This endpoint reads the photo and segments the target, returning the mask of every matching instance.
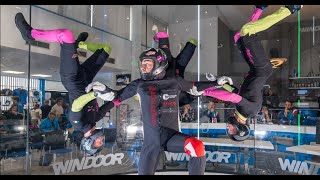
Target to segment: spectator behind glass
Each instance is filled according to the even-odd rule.
[[[40,129],[45,132],[47,132],[56,131],[60,129],[60,128],[58,120],[53,112],[49,112],[49,113],[48,117],[44,119],[40,125]]]
[[[61,98],[57,98],[56,103],[51,109],[51,112],[55,113],[56,117],[59,119],[61,116],[61,114],[64,114],[63,103],[63,99]]]
[[[22,120],[23,118],[22,113],[21,115],[18,111],[18,104],[12,104],[8,111],[5,113],[5,116],[7,120],[13,119],[16,120]]]
[[[182,108],[182,110],[180,112],[180,116],[181,122],[191,122],[195,120],[195,112],[192,108],[190,104],[185,104]]]
[[[50,104],[49,106],[49,101],[47,98],[44,102],[44,104],[45,105],[41,106],[42,116],[41,118],[43,119],[47,118],[48,115],[51,110],[52,106]]]
[[[279,104],[279,98],[275,92],[270,88],[269,88],[265,90],[264,93],[263,101],[263,105],[268,107],[269,108],[278,108]]]
[[[294,115],[292,109],[292,103],[288,100],[286,100],[284,105],[284,107],[285,105],[284,110],[280,111],[278,114],[278,124],[289,125],[293,124],[294,120]]]
[[[69,117],[69,108],[70,108],[68,103],[63,103],[63,107],[62,105],[64,112],[63,114],[68,117]]]
[[[273,124],[271,120],[271,114],[269,112],[268,107],[264,106],[263,106],[257,116],[257,123],[265,124],[263,123],[269,124]]]
[[[207,116],[209,118],[209,122],[214,123],[218,123],[220,122],[220,118],[218,113],[215,109],[215,103],[211,101],[208,104],[208,108],[207,110],[203,112],[202,116]]]
[[[18,111],[19,113],[23,113],[23,105],[21,104],[18,96],[13,96],[11,97],[13,104],[17,104],[18,106]]]
[[[58,120],[59,125],[60,129],[64,130],[72,128],[72,126],[71,122],[70,122],[68,117],[64,114],[62,114]]]
[[[40,105],[39,103],[35,103],[33,108],[30,112],[31,121],[31,125],[35,126],[37,125],[39,126],[41,122],[42,112],[40,108],[39,110]]]

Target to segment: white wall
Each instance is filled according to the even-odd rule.
[[[67,91],[64,87],[61,82],[55,81],[45,81],[45,91],[56,91],[63,92],[67,92]]]
[[[112,44],[112,50],[111,57],[116,59],[115,64],[106,63],[105,66],[120,69],[127,70],[131,70],[131,64],[127,62],[131,62],[131,42],[127,40],[117,37],[113,35],[104,33],[100,31],[94,29],[88,26],[83,25],[38,8],[32,6],[32,12],[31,14],[32,18],[31,23],[33,28],[46,29],[55,29],[66,28],[72,30],[75,36],[76,36],[81,32],[85,31],[89,33],[89,37],[87,41],[90,42],[100,43],[105,42]],[[1,5],[1,46],[5,46],[24,50],[28,51],[28,46],[22,38],[20,33],[16,27],[14,22],[14,18],[16,13],[21,12],[25,15],[26,20],[29,22],[29,6],[18,6],[21,8],[17,10],[16,6],[8,5]],[[46,49],[32,46],[31,51],[38,53],[55,56],[59,57],[60,51],[60,47],[58,43],[50,43],[50,49]],[[89,52],[87,58],[90,54]]]
[[[200,54],[200,73],[204,75],[207,71],[217,75],[217,42],[218,24],[217,17],[213,17],[209,18],[200,20]],[[198,39],[198,20],[192,20],[190,21],[184,22],[177,24],[169,24],[169,28],[170,44],[172,51],[173,56],[176,57],[179,52],[179,44],[182,43],[183,47],[190,37]],[[198,73],[198,49],[197,49],[186,69],[187,72]]]
[[[161,31],[167,32],[167,27],[168,25],[163,22],[160,21],[149,15],[148,16],[146,21],[146,15],[144,11],[142,14],[142,22],[140,28],[142,34],[141,35],[141,45],[142,43],[145,47],[146,45],[146,39],[147,41],[147,45],[148,47],[152,47],[152,43],[154,34],[153,33],[152,31],[153,25],[156,25],[158,28],[159,33]],[[147,22],[147,27],[146,25]],[[136,22],[135,20],[134,22]]]

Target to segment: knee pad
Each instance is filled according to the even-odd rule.
[[[60,29],[58,33],[57,34],[57,38],[60,43],[74,43],[75,41],[73,34],[70,30],[66,29]]]
[[[203,157],[205,154],[205,150],[203,142],[195,138],[191,137],[186,140],[184,145],[184,149],[187,154],[192,157]]]

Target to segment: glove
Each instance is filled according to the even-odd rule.
[[[207,80],[212,81],[216,81],[216,76],[214,76],[214,75],[210,73],[206,73],[206,76]]]
[[[233,85],[233,82],[231,78],[226,76],[221,76],[223,77],[218,78],[217,82],[219,85],[223,85],[227,83],[230,85]]]
[[[191,90],[186,92],[194,96],[200,96],[205,92],[203,91],[198,91],[196,86],[193,86],[192,89],[189,89]]]
[[[105,101],[113,101],[115,97],[115,93],[111,91],[112,92],[104,93],[103,93],[99,91],[98,91],[94,93],[95,96]]]
[[[102,83],[95,81],[97,82],[93,82],[88,85],[85,89],[85,90],[87,93],[91,91],[92,90],[100,91],[104,91],[108,88],[103,84]]]
[[[167,33],[165,32],[158,32],[154,37],[154,41],[158,43],[160,38],[168,38],[169,37]]]

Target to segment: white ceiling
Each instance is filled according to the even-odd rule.
[[[200,8],[201,18],[206,18],[215,16],[218,14],[219,18],[232,30],[236,30],[240,29],[243,24],[249,19],[253,12],[255,7],[254,5],[201,5]],[[169,24],[178,23],[175,21],[188,21],[197,19],[198,5],[148,5],[147,10],[148,14],[161,20]],[[312,16],[319,18],[320,5],[305,5],[301,11],[301,20],[312,19]],[[270,5],[261,16],[261,18],[271,14],[279,9],[282,5]],[[280,22],[292,22],[297,21],[297,15],[292,15]],[[145,11],[145,6],[143,6],[143,10]]]
[[[220,19],[233,30],[239,30],[251,15],[254,9],[254,5],[201,5],[201,18],[207,18],[212,17],[218,14]],[[178,23],[175,21],[189,21],[197,19],[198,6],[194,5],[147,5],[147,13],[169,24]],[[30,72],[36,74],[50,74],[54,76],[50,78],[45,79],[60,81],[59,70],[59,66],[60,62],[58,57],[51,56],[35,53],[31,53],[31,59]],[[28,68],[28,53],[25,51],[1,46],[1,71],[5,70],[26,71]],[[320,5],[305,5],[301,12],[301,19],[312,19],[312,16],[319,18]],[[106,67],[103,67],[97,76],[98,79],[103,74],[105,75],[110,72],[121,72],[120,70]],[[261,17],[262,18],[274,12],[281,7],[279,5],[270,5]],[[292,15],[284,20],[292,22],[297,20],[297,15]],[[18,76],[22,77],[27,77],[27,73]],[[145,12],[146,6],[143,6]],[[3,72],[1,75],[5,75]]]

